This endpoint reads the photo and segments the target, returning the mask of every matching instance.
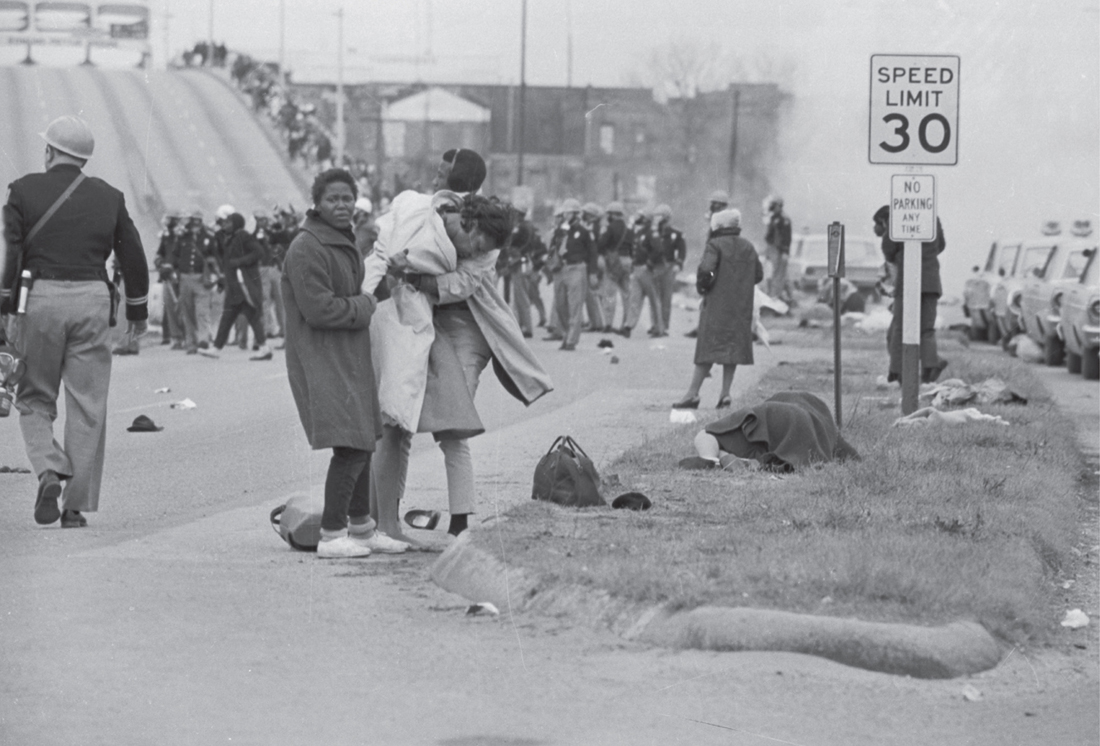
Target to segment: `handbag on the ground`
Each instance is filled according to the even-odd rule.
[[[270,521],[274,530],[293,548],[302,551],[315,551],[321,536],[321,522],[324,505],[322,497],[303,493],[292,496],[286,503],[275,508],[270,515]]]
[[[599,492],[600,478],[591,460],[583,450],[569,435],[556,438],[548,452],[540,460],[535,469],[532,498],[552,502],[559,505],[573,507],[603,506],[607,504]]]

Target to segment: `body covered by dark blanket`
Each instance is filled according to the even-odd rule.
[[[857,460],[861,457],[841,436],[830,411],[822,400],[807,392],[781,392],[754,406],[741,409],[707,426],[706,431],[716,437],[722,450],[743,458],[755,459],[765,466],[782,470],[797,469],[812,463],[852,458]]]

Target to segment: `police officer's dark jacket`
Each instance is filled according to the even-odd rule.
[[[565,264],[586,264],[589,272],[597,272],[597,254],[595,248],[595,242],[589,229],[577,220],[563,227],[564,241],[561,251]]]
[[[6,291],[13,286],[15,269],[14,256],[23,251],[23,269],[29,269],[37,277],[64,279],[68,276],[81,279],[99,270],[106,277],[106,263],[113,250],[122,274],[126,295],[126,319],[134,321],[147,320],[149,283],[148,264],[139,234],[127,211],[122,192],[96,177],[88,177],[81,183],[32,240],[30,246],[24,246],[24,238],[79,174],[80,169],[72,164],[58,164],[44,173],[29,174],[11,183],[7,203],[3,209],[4,231],[8,254],[2,286]]]
[[[644,238],[646,248],[647,262],[650,266],[675,263],[683,265],[686,258],[686,245],[681,231],[666,223],[653,225]]]
[[[598,240],[598,253],[603,256],[615,252],[621,257],[631,257],[633,252],[633,232],[628,229],[624,220],[612,218],[608,220],[607,227]]]

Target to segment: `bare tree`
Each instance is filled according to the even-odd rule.
[[[663,101],[673,98],[691,99],[699,93],[724,89],[732,82],[769,82],[787,86],[792,84],[796,66],[792,58],[778,59],[757,51],[745,54],[732,54],[715,39],[697,39],[684,36],[672,39],[640,56],[634,70],[627,75],[627,85],[653,88],[656,99]]]

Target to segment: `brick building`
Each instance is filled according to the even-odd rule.
[[[773,188],[768,178],[778,158],[777,137],[787,98],[775,84],[732,84],[725,90],[659,103],[649,90],[637,88],[533,87],[526,88],[523,142],[523,182],[533,196],[536,222],[547,219],[555,203],[568,196],[604,204],[618,198],[631,210],[666,202],[673,207],[673,222],[685,232],[691,254],[700,253],[705,232],[704,213],[708,194],[715,189],[727,189],[744,215],[744,235],[755,242],[762,243],[761,201]],[[441,152],[450,147],[473,147],[483,153],[490,167],[485,192],[511,196],[516,185],[519,154],[519,88],[500,85],[415,85],[372,83],[346,87],[347,154],[379,166],[384,190],[391,192],[428,185]],[[295,85],[297,95],[316,103],[323,119],[330,123],[334,116],[331,85]]]

